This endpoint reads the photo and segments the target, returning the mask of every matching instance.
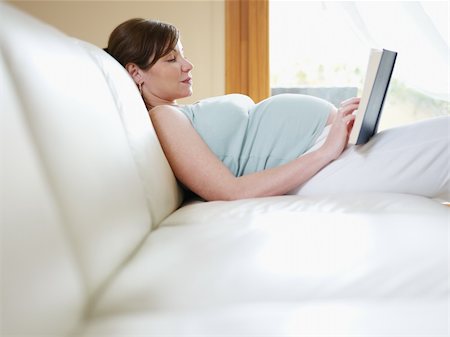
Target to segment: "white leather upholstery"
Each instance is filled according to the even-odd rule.
[[[119,112],[130,106],[125,99],[119,107],[102,69],[87,51],[75,41],[52,28],[1,3],[0,38],[2,53],[2,90],[8,100],[2,100],[2,113],[7,112],[2,128],[9,126],[10,115],[18,121],[21,132],[4,139],[9,147],[3,150],[13,156],[24,136],[28,142],[43,174],[32,173],[41,179],[50,200],[54,201],[55,214],[49,214],[57,230],[65,233],[70,244],[63,247],[75,257],[78,265],[77,274],[82,276],[83,281],[81,289],[90,296],[94,295],[130,256],[152,228],[152,218],[159,221],[177,207],[180,201],[179,191],[151,127],[143,104],[135,92],[133,109],[127,109],[127,114]],[[19,285],[32,291],[35,281],[31,278],[21,279],[29,267],[40,268],[32,263],[35,249],[21,249],[20,253],[25,263],[30,254],[30,264],[17,265],[13,273],[8,275],[12,284]],[[7,169],[20,183],[8,187],[18,190],[17,194],[29,193],[29,203],[47,202],[40,197],[39,190],[35,191],[22,184],[27,180],[38,180],[30,175],[21,178],[11,161],[5,161]],[[47,230],[43,231],[30,240],[46,242]],[[131,82],[123,74],[124,70],[116,63],[119,75],[129,81],[122,86],[133,88]],[[19,201],[11,201],[15,207],[23,207],[24,217],[28,214],[28,208]],[[46,286],[50,292],[54,286],[51,278]],[[11,249],[17,245],[7,237]],[[12,324],[12,331],[24,324]],[[148,174],[144,172],[143,165],[148,165]],[[9,225],[14,228],[16,217]],[[2,312],[11,312],[8,306]],[[154,189],[150,188],[149,183],[154,183]],[[22,317],[16,322],[28,320]],[[4,181],[12,179],[8,175]],[[52,324],[59,325],[61,320]]]
[[[422,307],[423,303],[435,303],[442,309],[436,313],[442,319],[436,328],[436,318],[422,320],[421,327],[428,327],[429,331],[445,331],[447,309],[444,304],[448,291],[448,209],[433,201],[408,195],[367,194],[342,196],[337,199],[329,197],[303,198],[289,196],[226,202],[195,203],[182,208],[168,217],[143,245],[141,250],[111,285],[92,313],[103,321],[103,317],[129,317],[130,313],[158,312],[165,315],[179,311],[217,316],[216,308],[243,310],[243,314],[254,318],[260,315],[257,303],[261,305],[263,318],[271,304],[289,311],[304,310],[313,302],[324,302],[327,309],[345,307],[354,314],[361,308],[370,312],[371,308],[403,306],[406,299],[413,311],[423,314]],[[388,325],[395,331],[410,332],[411,325],[400,319]],[[386,324],[378,316],[368,321],[373,326]],[[242,324],[243,317],[228,317],[236,325]],[[303,331],[303,326],[289,331],[294,335]],[[155,331],[150,325],[146,326],[147,331]],[[209,333],[215,330],[208,327]]]
[[[133,81],[123,68],[111,57],[102,50],[84,41],[76,40],[77,43],[87,51],[103,74],[111,93],[122,123],[144,188],[153,226],[156,226],[175,209],[180,205],[182,196],[169,165],[165,158],[147,113],[143,113],[145,109],[144,104]]]
[[[68,36],[0,2],[0,24],[1,184],[1,281],[0,336],[7,336],[200,336],[345,336],[354,335],[412,336],[448,336],[449,208],[426,198],[388,193],[307,197],[289,196],[225,202],[191,202],[180,207],[181,193],[160,146],[136,87],[123,68],[99,48]]]
[[[49,181],[48,172],[36,149],[34,135],[30,132],[27,116],[21,113],[22,104],[20,95],[2,56],[0,65],[1,167],[0,176],[1,186],[0,206],[1,210],[1,258],[0,279],[1,291],[0,324],[2,337],[17,331],[28,336],[51,332],[57,335],[63,335],[79,324],[87,302],[85,280],[75,253],[72,240],[64,225],[67,220],[61,212]]]

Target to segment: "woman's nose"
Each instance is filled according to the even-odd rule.
[[[193,69],[194,66],[193,65],[190,61],[185,58],[184,57],[183,67],[183,71],[188,72]]]

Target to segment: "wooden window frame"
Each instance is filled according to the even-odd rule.
[[[225,89],[227,94],[232,93],[238,93],[245,94],[252,98],[256,103],[270,96],[269,59],[269,0],[226,0],[225,5],[225,44],[226,50]]]

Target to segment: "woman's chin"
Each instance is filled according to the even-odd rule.
[[[189,88],[185,88],[182,90],[178,91],[178,93],[176,99],[181,99],[189,97],[193,95],[193,90],[191,85]]]

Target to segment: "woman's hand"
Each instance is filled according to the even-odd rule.
[[[347,146],[350,133],[352,129],[355,117],[352,113],[358,109],[360,98],[352,98],[342,102],[339,109],[334,114],[334,116],[329,134],[324,144],[319,150],[331,161],[338,158]]]

